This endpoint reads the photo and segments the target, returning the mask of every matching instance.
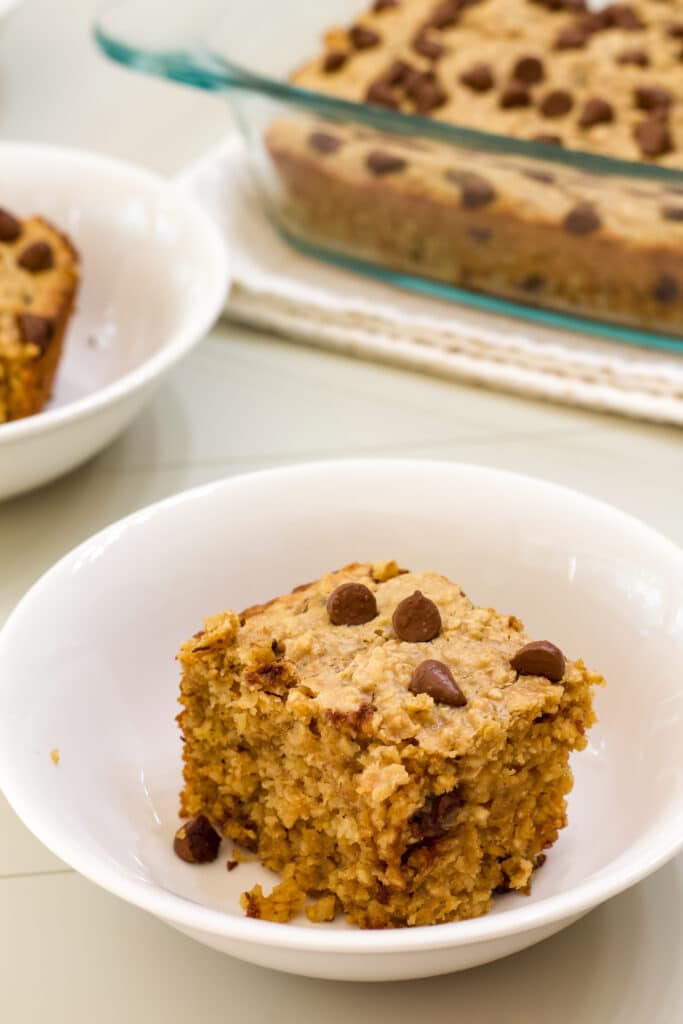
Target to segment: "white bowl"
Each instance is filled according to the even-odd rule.
[[[180,188],[151,173],[117,161],[79,151],[22,143],[0,143],[3,206],[20,216],[39,212],[69,233],[82,255],[82,280],[75,317],[71,320],[53,397],[42,413],[0,426],[0,500],[46,482],[71,469],[102,448],[128,425],[164,374],[206,333],[222,308],[228,279],[225,248],[219,233],[195,201]]]
[[[305,975],[342,979],[398,979],[452,972],[504,956],[547,937],[664,864],[683,844],[683,793],[680,752],[683,741],[683,552],[637,521],[605,505],[556,486],[494,470],[443,463],[369,460],[306,465],[233,478],[163,501],[104,530],[63,559],[24,597],[0,635],[0,786],[27,826],[60,857],[95,882],[208,945],[245,960]],[[570,822],[538,876],[531,897],[508,894],[487,917],[445,925],[383,931],[363,931],[344,925],[280,924],[246,919],[237,896],[259,879],[269,887],[275,879],[254,863],[226,873],[224,856],[208,867],[187,866],[171,852],[180,783],[180,742],[174,720],[179,673],[173,657],[182,640],[199,628],[204,614],[258,602],[353,559],[395,558],[413,568],[437,568],[459,581],[474,600],[522,616],[533,635],[550,638],[606,675],[609,684],[597,699],[600,722],[591,733],[589,749],[575,759],[576,785],[570,801]],[[61,751],[58,767],[49,758],[53,747]]]

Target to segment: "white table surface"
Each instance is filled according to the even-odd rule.
[[[104,454],[52,486],[0,506],[0,623],[27,587],[62,553],[110,521],[179,489],[257,467],[353,454],[394,454],[468,461],[514,469],[564,483],[614,503],[683,543],[683,436],[681,432],[519,399],[323,353],[222,323],[173,374],[132,428]],[[0,796],[0,1021],[15,1024],[145,1023],[208,1020],[315,1022],[457,1020],[487,1024],[574,1024],[671,1024],[683,1020],[683,857],[541,946],[503,961],[459,975],[391,985],[336,984],[290,977],[239,963],[198,945],[94,887],[60,863],[25,830]],[[94,148],[171,174],[224,135],[229,123],[222,100],[133,75],[100,59],[87,36],[94,0],[27,0],[0,31],[0,133],[3,138],[48,141]]]

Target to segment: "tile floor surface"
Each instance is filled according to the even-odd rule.
[[[0,505],[0,624],[27,587],[65,551],[112,520],[180,489],[254,468],[342,455],[409,455],[475,462],[529,473],[575,487],[632,512],[683,545],[683,433],[527,401],[323,353],[221,324],[169,378],[149,407],[123,437],[99,457],[54,485]],[[513,958],[459,975],[383,986],[328,983],[290,977],[243,964],[203,948],[75,876],[28,834],[0,796],[0,1021],[29,1024],[47,1019],[53,1024],[148,1024],[227,1019],[258,1022],[411,1022],[417,1018],[472,1021],[478,1024],[576,1024],[671,1024],[683,1020],[683,862],[681,858],[551,940]],[[91,46],[87,30],[96,5],[92,0],[27,0],[0,31],[0,130],[2,137],[73,144],[110,153],[170,174],[198,155],[229,127],[222,101],[134,76],[104,62]]]

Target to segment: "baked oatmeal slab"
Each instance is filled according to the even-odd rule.
[[[36,216],[20,220],[4,208],[0,208],[0,423],[21,418],[39,412],[50,397],[63,347],[65,333],[73,311],[80,280],[80,258],[68,237],[43,218]]]
[[[578,661],[566,661],[554,644],[530,642],[519,619],[473,605],[458,586],[434,572],[404,572],[394,563],[352,564],[269,603],[207,618],[204,629],[183,645],[179,657],[182,669],[179,722],[184,738],[184,783],[180,812],[185,816],[204,815],[226,836],[257,853],[264,865],[281,874],[283,882],[268,900],[257,887],[242,900],[248,914],[283,919],[300,910],[304,895],[316,901],[309,909],[311,920],[329,919],[339,907],[360,927],[383,927],[429,924],[477,916],[490,909],[494,893],[510,889],[528,891],[532,874],[566,822],[566,796],[572,785],[569,754],[586,746],[585,732],[593,724],[592,687],[603,680]]]
[[[264,134],[277,184],[273,203],[288,234],[320,249],[461,288],[514,301],[655,330],[680,333],[683,321],[683,187],[677,177],[641,177],[643,163],[679,171],[683,168],[683,0],[639,0],[609,3],[596,12],[583,0],[377,0],[348,25],[329,28],[322,53],[296,70],[290,79],[297,87],[358,105],[343,118],[314,117],[303,111],[274,119]],[[449,142],[433,128],[414,121],[399,125],[396,112],[487,134]],[[593,161],[589,153],[629,162],[617,166]],[[524,153],[513,140],[544,144]],[[583,153],[581,159],[561,158],[562,149]]]

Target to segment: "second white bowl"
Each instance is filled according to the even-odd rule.
[[[53,398],[42,413],[0,426],[0,500],[46,482],[71,469],[103,447],[130,423],[164,373],[204,336],[222,309],[228,278],[225,249],[220,234],[195,201],[179,187],[158,176],[122,162],[76,150],[21,143],[0,143],[0,170],[2,174],[2,205],[20,217],[39,212],[67,232],[82,255],[82,282],[75,316],[69,325]]]

